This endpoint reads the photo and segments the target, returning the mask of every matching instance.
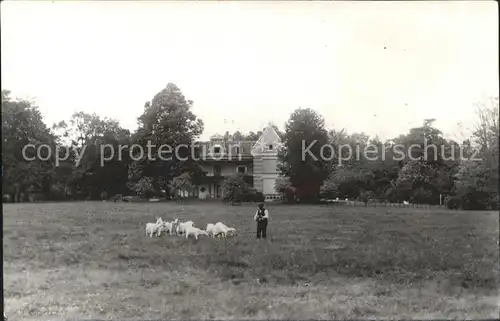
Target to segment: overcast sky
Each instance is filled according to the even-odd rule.
[[[472,121],[475,101],[498,95],[498,14],[496,1],[404,2],[223,2],[132,2],[105,1],[98,3],[81,2],[3,1],[1,5],[1,71],[3,88],[11,90],[14,97],[35,98],[48,124],[69,118],[74,111],[84,111],[118,119],[125,128],[133,129],[145,103],[170,82],[177,84],[188,99],[194,100],[193,111],[205,121],[204,139],[217,132],[259,130],[271,120],[281,128],[293,110],[300,106],[313,108],[323,115],[328,126],[390,138],[422,122],[423,118],[437,118],[436,125],[449,135],[457,130],[457,121],[468,125]]]

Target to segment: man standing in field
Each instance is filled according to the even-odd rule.
[[[268,210],[264,208],[264,204],[262,202],[260,205],[259,203],[259,208],[256,213],[253,220],[257,221],[257,239],[266,238],[268,221],[269,215]]]

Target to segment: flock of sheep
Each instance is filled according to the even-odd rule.
[[[146,223],[145,234],[151,238],[155,235],[159,237],[164,231],[170,235],[185,236],[187,240],[192,235],[197,241],[199,235],[209,236],[214,238],[219,236],[224,237],[231,235],[236,232],[235,228],[228,227],[221,222],[214,224],[207,224],[206,231],[195,227],[193,221],[182,222],[177,218],[170,222],[163,221],[161,217],[158,217],[156,223]]]

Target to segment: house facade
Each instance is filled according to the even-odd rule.
[[[238,173],[242,175],[247,183],[258,191],[262,192],[267,199],[273,199],[277,198],[277,193],[275,189],[275,182],[278,177],[277,162],[278,151],[281,146],[281,141],[278,135],[270,124],[264,129],[260,138],[256,141],[237,141],[225,140],[223,136],[219,135],[215,135],[210,138],[210,141],[200,142],[196,144],[198,150],[196,159],[204,173],[203,182],[187,195],[183,192],[184,196],[193,196],[203,199],[219,199],[224,197],[223,182],[225,178],[232,176]]]

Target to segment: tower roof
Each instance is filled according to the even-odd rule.
[[[219,140],[224,138],[225,137],[217,133],[213,135],[210,137],[210,140]]]
[[[270,122],[266,128],[265,127],[262,134],[258,140],[254,145],[252,148],[252,153],[258,153],[263,152],[266,150],[266,146],[273,145],[277,147],[278,149],[281,145],[281,140],[279,136],[274,129],[271,123]]]

